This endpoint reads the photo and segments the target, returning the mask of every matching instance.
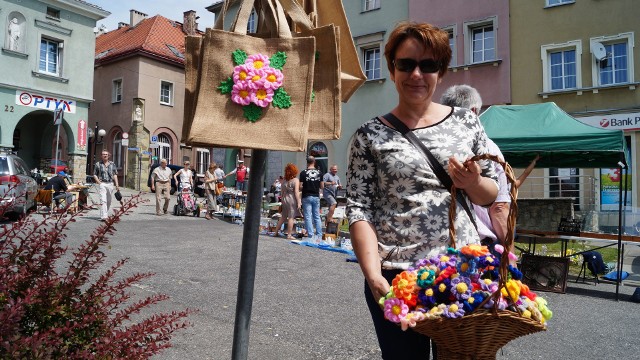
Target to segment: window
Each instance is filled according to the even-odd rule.
[[[161,81],[160,102],[161,104],[166,105],[172,105],[173,88],[173,84],[169,82],[163,81]]]
[[[120,103],[122,100],[122,79],[117,79],[112,81],[112,103]]]
[[[378,9],[380,8],[380,0],[363,0],[363,11],[368,11]]]
[[[61,55],[62,43],[51,39],[42,38],[40,46],[39,71],[45,73],[52,75],[59,76],[60,74],[60,63]]]
[[[575,0],[547,0],[547,6],[553,6],[566,4],[575,2]]]
[[[604,86],[620,84],[626,84],[634,79],[633,68],[634,61],[633,58],[633,50],[634,38],[633,33],[626,33],[613,36],[591,38],[592,50],[595,43],[604,46],[606,55],[603,59],[599,60],[594,56],[592,57],[593,75],[593,82],[594,86]]]
[[[471,50],[472,52],[472,63],[478,63],[493,60],[495,59],[495,34],[493,26],[490,25],[477,28],[471,30],[472,46]]]
[[[451,49],[452,56],[451,58],[450,67],[454,67],[458,64],[456,59],[457,55],[456,50],[456,36],[455,27],[444,27],[441,29],[445,31],[448,33],[449,37],[449,45]]]
[[[380,47],[375,48],[363,49],[364,67],[365,74],[368,80],[381,79],[380,66]]]
[[[541,57],[543,69],[543,92],[579,89],[582,87],[581,76],[581,58],[582,50],[581,41],[577,40],[561,44],[542,45],[541,50]]]
[[[166,134],[158,134],[158,148],[154,149],[154,154],[157,158],[156,163],[158,163],[162,158],[167,159],[168,163],[172,163],[172,145],[170,137]]]
[[[197,151],[196,170],[199,175],[205,174],[209,166],[210,160],[210,151],[207,149],[201,148],[197,148],[196,151]]]
[[[576,88],[576,52],[574,48],[570,50],[563,50],[549,53],[549,58],[551,90],[560,90]]]
[[[254,8],[252,10],[248,20],[247,27],[247,32],[250,33],[256,33],[257,29],[257,14]]]
[[[115,164],[117,168],[121,169],[123,167],[123,163],[122,142],[122,132],[117,131],[114,136],[112,151],[112,160]]]
[[[47,17],[55,18],[56,19],[60,19],[60,10],[55,9],[50,7],[47,7],[47,11],[46,13]]]

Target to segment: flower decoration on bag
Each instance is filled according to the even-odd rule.
[[[417,261],[413,266],[397,275],[393,280],[388,294],[379,300],[379,304],[384,308],[384,313],[387,320],[400,324],[403,330],[413,327],[418,323],[434,319],[446,319],[461,318],[480,308],[491,309],[495,307],[499,310],[518,312],[522,317],[535,320],[543,324],[553,316],[545,300],[531,291],[528,286],[521,282],[522,274],[517,268],[508,265],[508,278],[504,280],[504,288],[499,289],[500,280],[497,269],[501,260],[495,256],[484,246],[474,244],[465,246],[459,250],[449,248],[446,253]]]
[[[284,76],[281,70],[286,63],[286,52],[278,52],[270,57],[263,54],[257,54],[249,55],[239,48],[231,54],[235,65],[232,76],[223,81],[217,89],[223,94],[230,94],[233,102],[243,107],[244,117],[253,122],[257,121],[262,115],[262,111],[270,105],[283,109],[288,108],[292,105],[291,98],[284,89]]]

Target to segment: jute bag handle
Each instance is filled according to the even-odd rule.
[[[219,30],[223,30],[224,26],[224,19],[226,15],[230,1],[226,0],[223,3],[220,14],[219,15],[215,20],[214,27],[212,28]]]

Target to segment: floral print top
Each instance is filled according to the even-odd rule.
[[[448,229],[448,217],[451,195],[438,180],[423,153],[409,142],[401,133],[375,118],[363,124],[351,138],[347,176],[348,181],[347,188],[348,195],[347,214],[350,225],[358,221],[367,221],[373,224],[377,232],[379,253],[385,269],[406,269],[417,260],[435,255],[446,250],[450,243]],[[447,171],[449,158],[453,156],[461,162],[477,154],[487,154],[487,136],[476,115],[468,109],[454,108],[446,118],[430,126],[413,130],[415,135],[426,145]],[[479,236],[463,207],[458,204],[455,222],[457,248],[479,241]],[[488,161],[480,161],[482,175],[497,180],[496,175]]]

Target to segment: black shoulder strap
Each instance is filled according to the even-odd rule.
[[[403,122],[398,119],[395,115],[388,113],[382,117],[397,129],[408,141],[423,152],[436,176],[446,189],[451,192],[453,186],[453,182],[451,178],[436,158],[430,151]],[[458,201],[466,212],[473,225],[477,228],[477,225],[469,207],[467,202],[461,192],[458,191],[456,196]]]

